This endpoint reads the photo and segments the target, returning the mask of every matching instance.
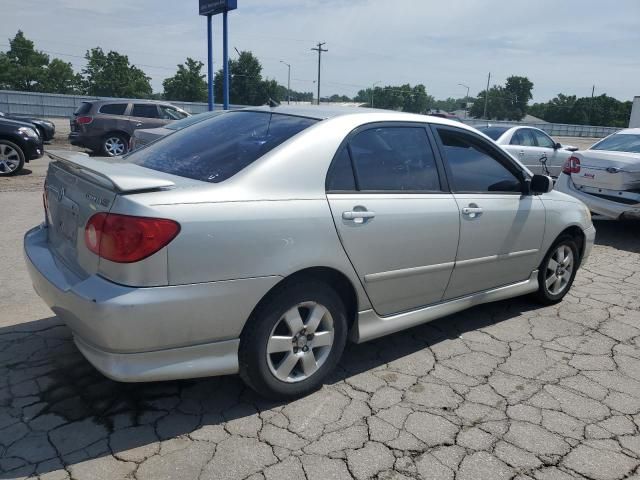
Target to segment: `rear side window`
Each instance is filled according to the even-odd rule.
[[[161,113],[161,117],[164,119],[175,120],[179,120],[188,117],[187,113],[172,106],[161,105],[159,106]]]
[[[107,104],[100,106],[99,112],[104,114],[119,115],[124,115],[127,107],[127,103],[118,103],[116,104]]]
[[[492,150],[479,139],[464,132],[438,128],[438,133],[443,144],[445,160],[448,165],[454,191],[479,193],[486,192],[522,192],[522,185],[519,179],[504,165]]]
[[[74,115],[83,115],[87,114],[91,110],[92,104],[93,103],[87,102],[82,102],[77,108],[74,112]]]
[[[347,147],[343,147],[333,160],[327,179],[326,186],[326,191],[352,191],[356,190],[356,186],[349,152]]]
[[[132,111],[131,116],[137,117],[148,118],[159,118],[158,110],[157,105],[153,104],[134,104]]]
[[[381,127],[365,130],[355,135],[349,142],[350,149],[353,160],[359,190],[380,191],[440,191],[440,183],[435,158],[430,146],[427,134],[424,128],[418,127]]]
[[[234,175],[256,160],[295,135],[318,121],[314,119],[264,112],[239,111],[222,114],[195,124],[188,128],[183,129],[131,154],[128,158],[131,162],[151,169],[198,180],[214,183],[222,182]]]

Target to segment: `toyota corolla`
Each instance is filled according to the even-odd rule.
[[[305,394],[321,385],[350,341],[364,342],[480,304],[531,293],[543,304],[557,303],[568,293],[577,271],[590,253],[595,234],[588,209],[578,200],[553,190],[551,178],[533,174],[482,134],[464,125],[440,118],[369,109],[278,106],[229,112],[188,127],[120,159],[99,159],[77,153],[53,154],[44,190],[45,222],[24,235],[26,259],[35,290],[71,329],[78,348],[96,368],[112,379],[131,382],[164,380],[239,373],[249,385],[266,396],[287,397]]]

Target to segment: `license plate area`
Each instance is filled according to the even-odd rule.
[[[57,237],[66,243],[68,247],[75,248],[77,238],[77,234],[79,214],[79,208],[77,204],[66,197],[59,199],[51,199],[52,195],[48,195],[48,204],[50,212],[49,221],[49,227],[53,229]]]

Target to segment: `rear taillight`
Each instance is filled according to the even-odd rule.
[[[574,156],[570,156],[572,157],[568,158],[563,167],[562,172],[566,174],[579,173],[580,171],[580,159]]]
[[[99,213],[92,216],[86,224],[84,237],[87,248],[92,252],[109,261],[120,263],[130,263],[142,260],[154,254],[171,242],[180,231],[180,225],[173,220],[104,213]]]
[[[76,118],[76,123],[80,125],[90,124],[93,120],[93,117],[89,116],[81,116]]]

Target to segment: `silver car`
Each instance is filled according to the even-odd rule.
[[[269,397],[290,397],[304,394],[321,385],[340,357],[348,341],[364,342],[484,303],[532,293],[544,304],[556,303],[566,295],[580,265],[590,253],[595,235],[588,210],[579,200],[552,190],[551,178],[532,174],[482,134],[459,123],[433,117],[369,109],[278,106],[228,112],[179,131],[121,159],[99,159],[76,153],[54,156],[45,183],[46,222],[26,233],[24,244],[29,271],[36,291],[72,330],[78,348],[95,367],[110,378],[130,383],[239,373],[252,388]]]

